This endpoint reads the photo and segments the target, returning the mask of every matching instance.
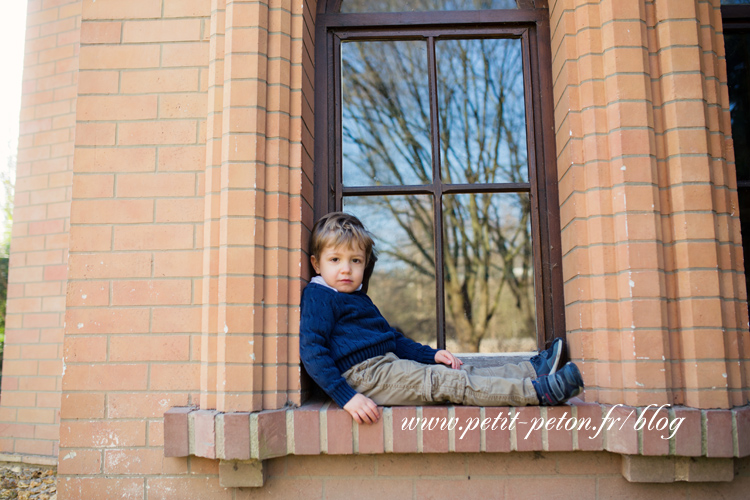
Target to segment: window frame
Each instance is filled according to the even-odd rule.
[[[534,251],[534,289],[536,310],[537,344],[540,348],[565,334],[565,305],[563,291],[561,237],[557,175],[549,15],[546,0],[536,0],[536,8],[531,0],[519,0],[519,8],[511,10],[496,10],[382,13],[338,13],[342,0],[321,0],[318,4],[315,39],[315,106],[314,215],[316,219],[332,211],[341,210],[343,196],[376,191],[380,194],[429,194],[434,196],[435,246],[436,262],[442,262],[442,219],[440,203],[443,194],[502,192],[495,184],[461,184],[443,185],[439,180],[441,167],[438,159],[433,159],[433,184],[420,186],[353,187],[344,188],[341,177],[342,111],[340,84],[340,45],[343,40],[426,40],[431,44],[440,36],[453,38],[487,36],[522,39],[524,64],[524,80],[530,83],[525,88],[529,177],[529,182],[506,186],[505,192],[529,192],[532,208],[532,243]],[[442,266],[436,266],[437,338],[439,348],[445,348],[445,301]],[[431,113],[431,137],[436,134],[439,126],[437,113]],[[430,82],[430,100],[434,101],[435,84]],[[430,54],[429,66],[437,64]],[[438,154],[433,143],[433,158]],[[427,31],[435,38],[427,38]]]
[[[746,5],[733,4],[731,5],[721,5],[722,29],[722,36],[729,34],[743,34],[750,35],[750,4]],[[739,215],[742,223],[741,199],[750,197],[750,180],[742,180],[735,178],[739,206],[740,210]],[[743,233],[743,251],[745,266],[745,277],[747,289],[750,295],[750,266],[748,262],[749,250],[746,244],[749,236]],[[735,157],[735,176],[736,174],[736,163],[737,159]]]

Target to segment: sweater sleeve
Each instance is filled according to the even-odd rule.
[[[304,291],[301,304],[300,343],[300,355],[306,369],[315,382],[342,408],[353,397],[357,394],[347,383],[336,366],[328,347],[328,342],[335,325],[334,306],[333,295],[324,290],[317,290],[313,287],[308,286]]]
[[[396,346],[395,353],[399,358],[415,361],[425,364],[436,364],[435,359],[435,354],[439,351],[431,347],[413,341],[396,330],[392,328],[393,333],[395,337],[395,342]]]

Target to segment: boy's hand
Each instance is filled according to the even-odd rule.
[[[450,352],[446,350],[439,350],[435,355],[434,359],[436,363],[444,364],[454,369],[459,369],[463,363],[463,362]]]
[[[345,404],[344,408],[358,424],[369,424],[376,423],[380,418],[381,412],[377,405],[370,399],[363,395],[358,393]]]

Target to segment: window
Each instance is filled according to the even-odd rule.
[[[315,213],[318,217],[334,209],[357,214],[375,236],[379,258],[368,292],[388,320],[417,341],[462,352],[529,351],[564,333],[559,214],[556,174],[548,13],[545,1],[519,0],[345,0],[320,2],[316,26],[316,76]]]
[[[741,229],[745,267],[746,285],[750,292],[750,280],[748,274],[750,267],[750,216],[750,147],[746,139],[750,133],[750,0],[722,0],[722,18],[724,35],[731,122],[734,147]]]

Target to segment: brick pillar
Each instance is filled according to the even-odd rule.
[[[30,0],[28,6],[24,73],[14,215],[10,262],[0,420],[0,452],[14,454],[56,456],[58,447],[63,333],[68,253],[68,237],[71,195],[75,115],[81,1],[77,0],[48,1]]]
[[[746,403],[748,385],[740,367],[740,352],[747,343],[747,316],[739,241],[733,169],[723,139],[728,134],[725,73],[722,68],[719,2],[643,1],[639,2],[560,0],[550,3],[559,173],[567,325],[573,356],[581,362],[587,387],[587,398],[601,402],[640,405],[655,403],[683,403],[700,407],[724,407]]]
[[[299,403],[298,312],[303,257],[302,247],[312,221],[311,184],[312,73],[311,44],[314,6],[283,1],[257,2],[231,1],[215,2],[211,20],[212,32],[209,101],[214,110],[209,120],[208,177],[205,206],[203,320],[202,340],[201,407],[230,411],[250,411],[279,408],[289,401]],[[303,213],[307,216],[306,227],[302,225]]]

